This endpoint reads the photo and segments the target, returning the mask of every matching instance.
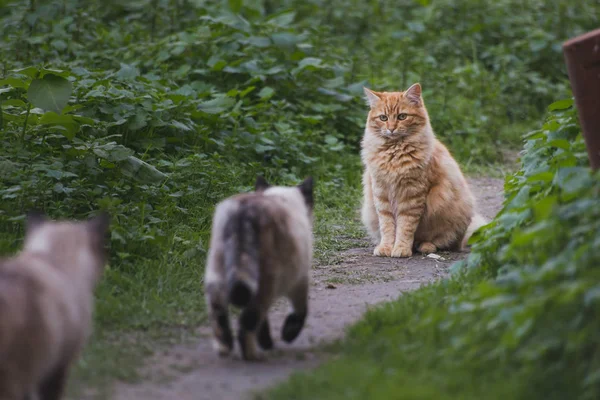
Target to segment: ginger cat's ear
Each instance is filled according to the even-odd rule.
[[[410,102],[415,105],[419,105],[422,103],[421,92],[422,94],[421,86],[419,83],[415,83],[404,92],[404,97]]]
[[[363,88],[366,96],[367,103],[370,107],[374,107],[381,99],[377,93],[365,87]]]

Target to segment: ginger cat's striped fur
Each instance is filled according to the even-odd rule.
[[[423,253],[430,253],[440,249],[462,249],[473,232],[486,222],[475,211],[475,200],[458,165],[444,145],[435,138],[421,94],[421,87],[417,82],[404,92],[375,92],[365,88],[370,110],[367,120],[361,155],[365,168],[363,177],[364,199],[362,210],[362,221],[377,245],[374,251],[375,256],[410,257],[415,249]]]

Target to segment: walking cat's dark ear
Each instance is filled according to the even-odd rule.
[[[266,181],[266,179],[262,176],[257,176],[257,178],[255,184],[255,191],[263,191],[267,189],[272,186]]]
[[[44,213],[39,210],[31,210],[27,213],[26,220],[26,232],[30,233],[40,226],[48,220]]]
[[[306,204],[312,211],[314,204],[314,199],[313,192],[314,182],[313,177],[307,177],[298,187],[302,194]]]
[[[108,253],[106,247],[109,241],[109,235],[110,217],[107,212],[101,212],[101,213],[85,222],[86,228],[90,234],[91,243],[97,257],[103,261],[101,267],[103,267]]]
[[[105,235],[108,230],[110,223],[110,215],[106,212],[102,212],[94,217],[90,218],[87,222],[89,230],[102,237]]]

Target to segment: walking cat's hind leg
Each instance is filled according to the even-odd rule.
[[[257,331],[262,323],[262,315],[256,305],[251,305],[242,311],[239,322],[239,328],[238,339],[243,359],[247,361],[258,361],[262,359],[258,353],[256,344],[257,342]]]
[[[266,315],[263,321],[259,328],[258,335],[258,343],[260,347],[264,350],[271,350],[274,346],[274,344],[271,336],[270,327],[269,321]]]
[[[233,350],[233,336],[230,325],[227,303],[225,300],[225,293],[221,285],[215,284],[213,285],[209,285],[207,289],[207,302],[209,306],[209,317],[214,336],[213,341],[213,346],[220,356],[226,356]]]
[[[303,329],[308,310],[308,279],[303,281],[290,293],[289,298],[292,304],[292,312],[287,317],[282,328],[282,339],[288,343],[294,341]]]
[[[39,400],[59,400],[62,396],[66,382],[68,366],[66,365],[61,365],[54,370],[49,376],[44,379],[40,386],[39,391]]]

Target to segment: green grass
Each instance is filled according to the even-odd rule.
[[[499,381],[500,375],[488,370],[468,369],[461,365],[459,372],[454,359],[443,356],[444,349],[452,346],[453,337],[418,328],[431,307],[443,307],[447,297],[459,294],[464,288],[462,284],[450,282],[434,284],[412,293],[404,294],[401,300],[384,305],[368,312],[365,318],[350,329],[347,338],[336,349],[339,355],[315,371],[295,373],[288,382],[268,392],[257,395],[256,399],[284,400],[303,399],[331,400],[336,399],[491,399],[512,398],[510,383]]]

